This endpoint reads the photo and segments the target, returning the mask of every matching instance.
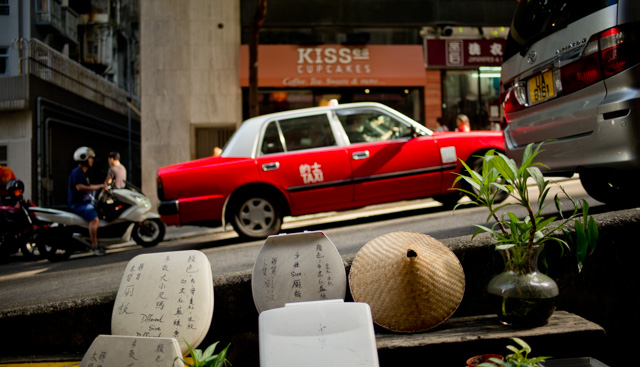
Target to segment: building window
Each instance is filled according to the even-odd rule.
[[[0,0],[0,15],[10,15],[9,0]]]
[[[5,166],[7,166],[8,161],[7,152],[7,147],[6,145],[2,145],[1,147],[0,145],[0,165]]]
[[[7,70],[8,61],[9,53],[9,48],[5,46],[0,46],[0,75],[6,74]]]

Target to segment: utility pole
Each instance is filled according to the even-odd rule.
[[[266,17],[267,7],[267,0],[258,0],[255,14],[252,20],[250,27],[249,54],[249,116],[254,117],[259,115],[258,90],[258,50],[260,29]]]

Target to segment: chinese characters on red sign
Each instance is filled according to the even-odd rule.
[[[449,40],[428,40],[427,45],[427,63],[428,67],[468,67],[491,66],[500,66],[502,62],[503,50],[505,41],[501,39],[487,40],[472,40],[453,39]]]

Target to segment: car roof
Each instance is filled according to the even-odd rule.
[[[256,150],[256,144],[258,144],[258,135],[261,133],[262,127],[265,123],[275,120],[300,116],[319,114],[346,109],[369,107],[373,107],[385,110],[392,114],[404,116],[407,119],[414,121],[407,117],[383,104],[375,102],[356,102],[330,106],[311,107],[307,108],[285,111],[262,115],[245,120],[227,143],[221,155],[224,157],[253,157]]]

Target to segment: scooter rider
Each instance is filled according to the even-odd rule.
[[[95,207],[92,201],[91,192],[104,188],[105,184],[90,184],[89,180],[86,174],[87,170],[93,165],[95,154],[91,148],[87,147],[80,147],[74,153],[74,161],[78,162],[78,166],[73,169],[69,177],[68,192],[68,203],[72,210],[78,214],[89,223],[88,227],[90,240],[92,245],[91,250],[97,255],[104,255],[105,251],[98,244],[97,234],[99,223],[99,218]]]

